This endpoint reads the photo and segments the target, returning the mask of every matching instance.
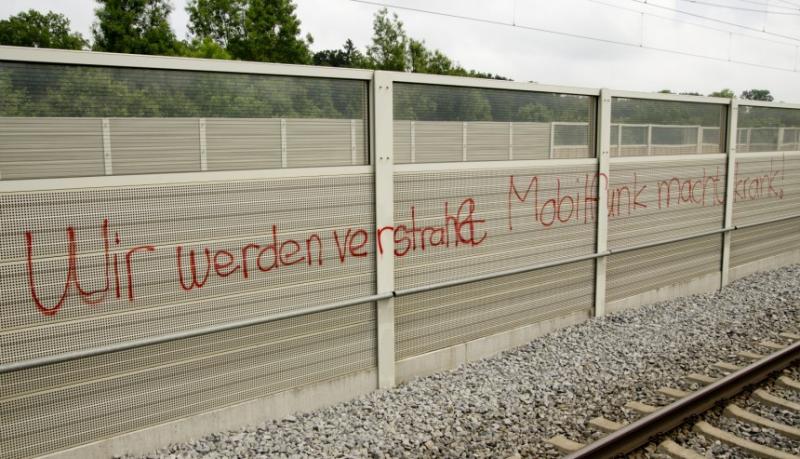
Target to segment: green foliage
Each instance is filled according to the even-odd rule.
[[[746,90],[741,93],[741,98],[743,99],[761,101],[765,101],[770,102],[774,100],[773,96],[771,95],[769,90],[765,89],[752,89],[750,90]]]
[[[210,39],[226,50],[232,58],[244,60],[301,64],[310,64],[312,60],[309,44],[314,41],[309,34],[304,38],[300,37],[300,21],[295,14],[295,4],[290,0],[191,0],[187,7],[190,19],[189,29],[196,39],[203,40]]]
[[[709,97],[716,97],[732,99],[736,97],[735,94],[732,90],[728,88],[721,89],[723,90],[713,92],[709,94]]]
[[[372,43],[367,49],[367,55],[375,69],[384,70],[405,71],[409,65],[408,53],[409,39],[396,13],[390,17],[387,9],[383,8],[376,13],[373,23],[373,32]]]
[[[232,59],[232,56],[227,52],[225,48],[220,45],[209,37],[202,38],[204,39],[195,38],[188,42],[180,42],[180,56],[198,58],[223,59]]]
[[[141,54],[166,55],[180,55],[181,47],[169,25],[168,18],[172,8],[168,0],[97,0],[100,5],[96,10],[97,20],[93,27],[94,44],[93,49],[99,51]]]
[[[347,39],[341,50],[325,50],[315,53],[313,57],[313,64],[318,65],[336,67],[359,68],[369,68],[370,66],[366,58],[355,46],[351,39]]]
[[[71,49],[78,50],[88,46],[87,42],[79,33],[70,31],[70,21],[65,16],[50,11],[44,14],[31,9],[26,12],[22,12],[5,20],[0,20],[0,44],[4,45],[49,48]]]
[[[521,91],[423,85],[419,84],[397,84],[395,90],[394,117],[399,120],[454,121],[548,122],[555,121],[588,122],[594,109],[591,97],[543,93],[525,92]]]
[[[5,95],[0,100],[0,116],[142,117],[191,117],[328,118],[364,119],[366,115],[366,84],[362,81],[185,71],[35,64],[0,63],[0,90]]]

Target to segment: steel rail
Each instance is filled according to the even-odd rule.
[[[628,453],[645,444],[652,438],[660,434],[665,433],[680,425],[689,417],[706,411],[720,401],[730,398],[742,391],[746,387],[761,382],[771,374],[788,366],[794,361],[800,359],[800,340],[783,349],[773,353],[750,365],[692,393],[590,444],[578,451],[567,456],[567,459],[611,458]]]
[[[661,241],[616,249],[609,249],[603,252],[525,266],[518,268],[405,289],[401,289],[389,292],[323,305],[275,314],[269,316],[212,325],[196,329],[121,342],[108,345],[62,353],[9,363],[0,364],[0,374],[39,367],[89,357],[112,353],[176,340],[189,338],[292,318],[320,312],[338,309],[354,305],[430,291],[438,289],[493,279],[514,274],[524,273],[608,256],[697,238],[767,224],[800,218],[800,214],[768,221],[723,228]]]

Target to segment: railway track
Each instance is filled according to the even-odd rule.
[[[668,434],[659,445],[658,452],[664,455],[677,458],[698,459],[705,456],[670,439],[668,433],[686,422],[690,417],[704,413],[720,402],[730,399],[749,387],[762,383],[772,375],[800,359],[800,334],[785,332],[780,334],[782,342],[764,341],[757,344],[765,351],[761,353],[747,351],[737,353],[738,360],[749,363],[744,365],[721,361],[712,365],[713,371],[722,376],[712,376],[706,373],[694,373],[686,375],[685,380],[701,387],[696,391],[688,391],[674,387],[663,387],[659,389],[659,394],[674,401],[664,406],[657,406],[633,400],[624,407],[639,414],[639,419],[630,423],[619,422],[598,416],[588,422],[591,427],[605,435],[598,440],[588,443],[558,435],[547,441],[562,452],[567,459],[604,458],[613,457],[633,452],[657,436]],[[737,436],[708,422],[701,420],[694,423],[693,430],[712,440],[732,446],[754,456],[781,459],[800,459],[799,456]],[[724,407],[723,416],[760,428],[771,429],[779,434],[795,440],[800,440],[800,428],[765,418],[734,403]],[[752,392],[751,397],[761,403],[800,414],[800,403],[780,397],[761,387]],[[788,390],[800,392],[800,381],[784,375],[775,380],[777,384]]]

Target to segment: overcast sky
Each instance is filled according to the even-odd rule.
[[[380,2],[612,40],[788,69],[784,71],[667,53],[644,48],[623,46],[508,26],[481,23],[411,11],[396,10],[411,36],[441,50],[465,67],[499,74],[521,81],[534,81],[546,84],[652,91],[666,88],[676,91],[697,91],[705,94],[726,87],[732,88],[737,94],[748,88],[769,88],[778,100],[800,103],[800,81],[798,49],[800,42],[800,0],[710,0],[706,2],[785,14],[773,14],[696,4],[687,0],[648,0],[650,4],[664,6],[797,38],[792,40],[687,16],[646,5],[633,0],[375,0]],[[302,31],[314,37],[313,49],[338,48],[350,37],[361,49],[370,42],[372,17],[379,7],[345,0],[296,0]],[[89,37],[96,5],[93,0],[3,0],[0,4],[0,17],[4,18],[30,8],[64,13],[72,22],[72,28]],[[184,10],[187,0],[173,0],[172,25],[179,38],[185,38],[188,16]],[[709,30],[692,24],[700,24],[722,30]]]

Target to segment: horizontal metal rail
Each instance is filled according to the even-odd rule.
[[[516,274],[524,273],[608,256],[697,238],[715,234],[719,234],[745,228],[800,218],[800,214],[768,221],[719,229],[671,239],[601,252],[544,263],[535,264],[513,269],[437,283],[413,288],[397,290],[355,299],[270,315],[270,316],[218,324],[181,332],[161,335],[47,356],[15,362],[0,365],[0,374],[39,367],[89,357],[112,353],[176,340],[189,338],[297,317],[395,297],[399,297],[460,285],[478,282]]]
[[[269,316],[224,323],[185,331],[128,341],[87,349],[80,350],[0,365],[0,374],[8,372],[33,368],[81,358],[90,357],[183,339],[206,335],[214,333],[273,322],[346,307],[390,298],[394,295],[390,292],[345,301],[274,314]]]
[[[768,356],[697,391],[634,422],[567,456],[568,459],[610,458],[629,453],[644,444],[657,435],[667,432],[678,426],[691,416],[708,410],[716,403],[734,396],[748,386],[762,381],[771,374],[788,366],[794,361],[800,358],[800,340],[787,347]]]

